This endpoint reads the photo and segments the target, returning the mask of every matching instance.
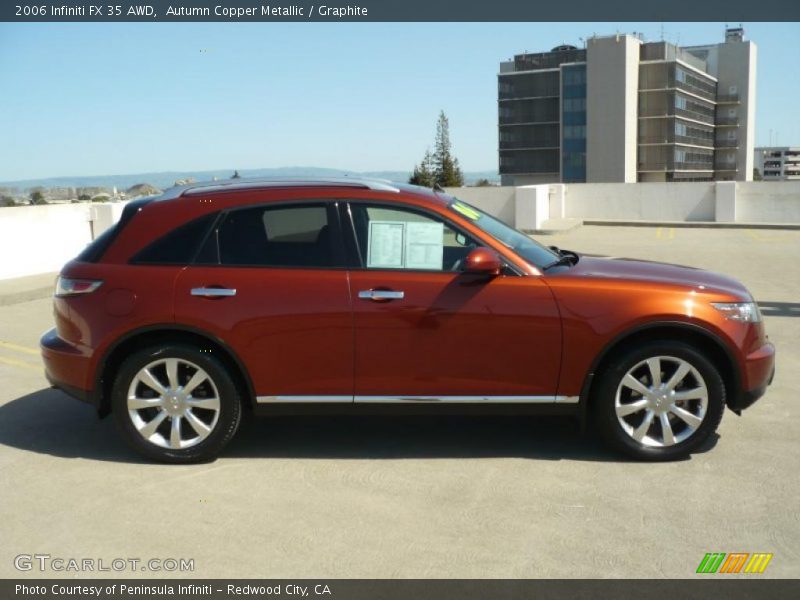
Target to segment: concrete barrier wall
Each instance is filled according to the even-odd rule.
[[[59,270],[64,263],[76,255],[92,240],[91,221],[91,206],[80,204],[13,207],[0,208],[0,279],[5,279]]]
[[[56,271],[82,251],[93,239],[118,220],[124,205],[119,204],[64,204],[0,208],[0,276],[0,280]]]
[[[716,222],[800,224],[800,181],[784,182],[700,182],[632,183],[546,184],[535,186],[475,188],[448,188],[448,192],[488,212],[517,227],[530,228],[529,218],[524,224],[519,222],[520,216],[535,214],[537,229],[542,220],[564,218],[588,220]],[[546,209],[540,204],[535,207],[518,205],[539,201],[539,195],[529,193],[533,187],[539,188],[549,186],[549,202]]]
[[[715,184],[711,182],[682,182],[680,183],[621,183],[569,184],[565,185],[565,218],[658,221],[713,221],[715,217]]]
[[[516,187],[463,187],[461,188],[445,188],[446,192],[490,214],[511,225],[515,224],[515,209]]]
[[[539,229],[547,219],[562,218],[638,221],[693,221],[755,223],[800,224],[800,182],[727,182],[564,184],[547,184],[517,188],[509,187],[449,188],[447,192],[499,218],[508,224],[526,229]],[[108,204],[70,204],[0,208],[0,280],[55,271],[81,251],[90,241],[118,220],[125,203]]]
[[[765,223],[800,223],[800,181],[789,181],[787,182],[767,182],[737,183],[736,214],[736,220],[740,222]]]

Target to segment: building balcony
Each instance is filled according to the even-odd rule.
[[[549,149],[560,149],[560,144],[559,140],[515,140],[513,141],[502,141],[499,146],[499,150],[515,151]]]
[[[639,136],[638,143],[642,145],[658,145],[679,144],[695,146],[712,149],[714,147],[714,143],[713,139],[691,136],[686,136],[675,134],[648,136]]]
[[[714,141],[714,146],[718,148],[727,148],[734,149],[739,147],[739,141],[735,139],[718,139]]]
[[[705,86],[693,85],[687,82],[675,81],[675,87],[680,90],[704,99],[711,103],[716,103],[716,88],[712,85]]]
[[[667,118],[680,117],[708,125],[714,126],[714,119],[713,115],[707,114],[685,109],[675,108],[671,106],[666,108],[640,108],[638,118],[649,118],[653,119],[658,118]]]
[[[721,116],[717,116],[714,122],[718,126],[729,126],[738,127],[740,123],[739,117]]]
[[[714,166],[709,162],[695,162],[667,160],[669,161],[646,161],[638,163],[638,172],[665,172],[688,171],[714,172]]]
[[[717,95],[716,100],[717,104],[740,104],[740,97],[738,93],[734,94],[721,94]]]

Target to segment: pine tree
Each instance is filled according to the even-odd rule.
[[[431,151],[427,149],[423,159],[419,165],[415,165],[413,173],[409,180],[409,183],[415,185],[432,188],[435,183],[433,157],[430,152]]]
[[[422,162],[415,166],[413,173],[408,183],[429,187],[439,186],[444,187],[459,187],[464,185],[464,179],[457,158],[453,157],[451,151],[451,144],[449,134],[449,121],[444,112],[441,110],[437,123],[433,154],[427,150]]]
[[[449,134],[449,121],[444,112],[445,111],[441,111],[437,122],[435,143],[434,158],[435,169],[434,170],[436,183],[442,187],[458,187],[462,186],[464,182],[462,173],[459,166],[458,161],[451,153],[451,144]]]

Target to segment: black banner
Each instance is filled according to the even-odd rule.
[[[351,3],[340,0],[332,4],[320,4],[318,0],[308,0],[300,3],[251,0],[143,0],[139,2],[112,0],[60,0],[44,1],[13,0],[0,3],[0,21],[65,22],[71,21],[106,22],[140,21],[144,22],[187,21],[265,22],[312,21],[330,22],[349,21],[379,22],[400,21],[411,22],[434,21],[444,22],[565,21],[775,21],[800,21],[800,3],[796,0],[773,0],[767,6],[750,0],[670,0],[666,3],[643,0],[571,0],[567,2],[544,0],[356,0]]]
[[[436,600],[521,599],[552,600],[636,597],[641,600],[656,599],[703,599],[723,597],[727,600],[766,598],[773,600],[800,598],[800,580],[765,580],[756,575],[729,578],[710,574],[707,579],[679,580],[384,580],[324,580],[115,580],[1,580],[0,597],[5,600],[18,599],[84,600],[90,598],[102,600],[166,599],[183,600],[230,600],[234,598],[247,598],[292,600],[303,598],[318,600]]]

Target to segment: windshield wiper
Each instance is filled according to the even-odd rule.
[[[550,249],[556,252],[559,256],[559,258],[553,262],[543,267],[543,271],[547,271],[551,268],[564,265],[569,266],[576,264],[579,260],[579,255],[573,251],[563,250],[551,245]]]

